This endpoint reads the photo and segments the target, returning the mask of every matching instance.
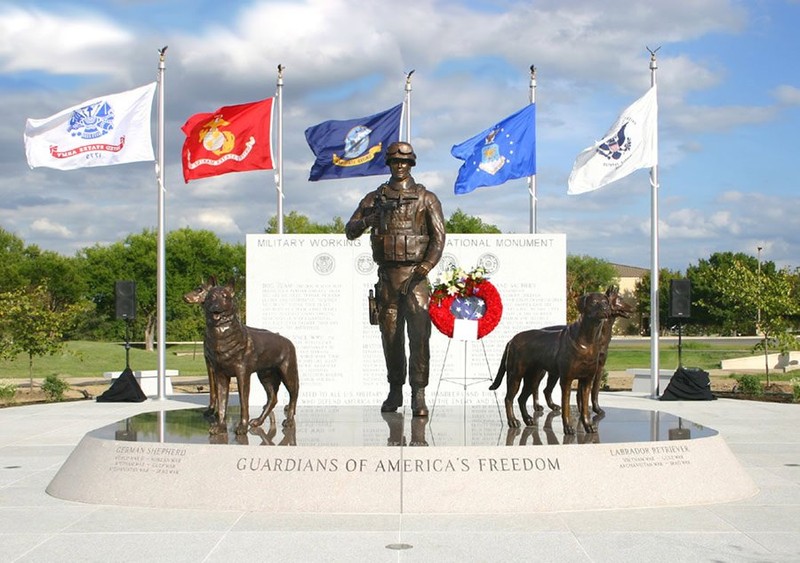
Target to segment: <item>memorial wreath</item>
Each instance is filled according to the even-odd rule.
[[[453,266],[440,274],[432,285],[429,312],[433,324],[443,334],[452,338],[456,318],[478,321],[478,338],[482,338],[491,332],[498,324],[502,315],[502,301],[496,287],[485,277],[485,269],[479,266],[468,272]]]

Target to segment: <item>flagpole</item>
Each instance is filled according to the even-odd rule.
[[[276,95],[278,108],[278,129],[277,133],[278,163],[276,177],[277,201],[277,234],[283,234],[284,230],[283,213],[283,137],[283,115],[282,100],[283,78],[283,67],[280,63],[278,66],[277,89]]]
[[[157,397],[160,401],[166,399],[166,373],[165,364],[166,332],[166,282],[165,249],[165,203],[164,164],[164,92],[165,58],[167,45],[159,51],[158,80],[158,111],[157,142],[158,146],[157,171],[158,195],[157,261],[157,347],[158,365],[157,380],[158,384]]]
[[[659,339],[660,335],[659,324],[659,313],[660,307],[659,286],[658,209],[658,164],[651,168],[650,176],[651,190],[651,273],[650,306],[651,311],[650,326],[651,348],[651,399],[659,398]],[[657,67],[656,52],[660,47],[654,50],[647,49],[650,53],[651,88],[656,85],[656,73]],[[658,131],[656,127],[656,136],[658,136]]]
[[[530,233],[534,235],[537,231],[536,200],[536,176],[535,174],[528,177],[528,186],[530,197]],[[534,65],[530,65],[530,103],[535,104],[536,75],[536,69]]]
[[[405,117],[406,125],[405,129],[406,135],[405,141],[411,144],[411,93],[412,89],[411,84],[411,77],[414,72],[413,68],[411,71],[407,73],[405,85],[405,94],[404,98],[405,110]]]

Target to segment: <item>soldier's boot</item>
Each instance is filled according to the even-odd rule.
[[[428,423],[428,417],[414,417],[411,422],[411,438],[409,444],[411,446],[428,446],[428,443],[426,439],[426,427]]]
[[[429,413],[425,400],[425,387],[412,387],[411,409],[413,417],[427,417]]]
[[[389,427],[389,436],[387,440],[387,446],[406,446],[406,439],[404,433],[404,417],[403,413],[393,412],[382,413],[382,417],[386,422]]]
[[[381,407],[381,412],[395,412],[403,403],[403,388],[402,384],[390,384],[390,390],[388,395]]]

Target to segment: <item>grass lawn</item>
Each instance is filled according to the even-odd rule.
[[[67,343],[63,351],[53,356],[35,357],[33,361],[33,377],[39,379],[54,374],[63,378],[78,377],[101,377],[105,371],[120,372],[125,368],[125,350],[123,342],[107,342],[71,341]],[[693,341],[682,343],[682,364],[687,367],[718,370],[722,359],[753,355],[752,346],[731,341],[722,343]],[[606,369],[610,371],[622,371],[629,368],[648,368],[650,364],[650,341],[644,340],[613,339],[610,345]],[[182,376],[206,376],[202,344],[169,344],[166,349],[166,365],[168,369],[177,369]],[[28,379],[28,357],[20,356],[14,360],[0,360],[0,379]],[[131,347],[130,352],[130,365],[133,370],[157,370],[157,353],[144,351],[141,347]],[[677,343],[661,341],[659,348],[661,369],[673,369],[678,367],[678,354]]]
[[[63,352],[52,356],[33,357],[33,378],[38,379],[53,374],[63,378],[80,377],[102,377],[104,372],[121,372],[125,367],[126,357],[124,343],[77,341],[67,342]],[[181,376],[206,376],[206,370],[202,344],[186,344],[166,345],[166,369],[178,369]],[[0,379],[27,379],[29,375],[29,364],[27,356],[22,355],[13,360],[0,360]],[[158,365],[157,353],[148,351],[133,346],[130,350],[130,365],[133,370],[156,370]]]
[[[751,344],[738,344],[734,341],[724,342],[704,342],[693,341],[682,343],[681,358],[683,366],[704,369],[720,369],[720,360],[754,355]],[[631,368],[650,368],[650,340],[639,340],[613,339],[609,347],[606,369],[610,371],[619,371]],[[678,343],[659,341],[659,364],[662,369],[675,369],[678,365]]]

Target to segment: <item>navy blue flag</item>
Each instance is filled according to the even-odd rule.
[[[385,151],[388,145],[399,140],[400,125],[403,103],[388,110],[368,117],[340,121],[330,120],[308,128],[305,132],[306,140],[316,158],[310,172],[309,181],[387,174],[390,170],[385,162]]]
[[[454,145],[451,150],[452,156],[464,161],[455,183],[454,190],[456,195],[469,193],[478,187],[499,185],[509,180],[534,175],[536,171],[535,144],[535,104],[531,104],[501,121],[492,127],[458,145]]]

